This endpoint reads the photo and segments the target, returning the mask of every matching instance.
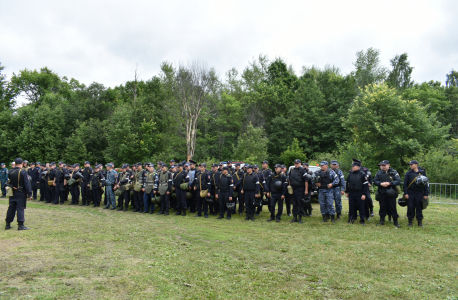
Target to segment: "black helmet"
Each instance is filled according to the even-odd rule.
[[[74,178],[77,180],[82,178],[83,176],[80,172],[76,172],[73,177]]]
[[[64,177],[64,179],[69,180],[71,178],[70,174],[65,174]]]
[[[211,203],[213,203],[213,196],[209,196],[211,197],[207,197],[205,198],[206,202]]]
[[[416,185],[421,186],[426,186],[429,182],[428,178],[425,176],[421,175],[417,177],[416,182],[415,180]]]
[[[260,197],[256,198],[253,200],[253,205],[256,207],[261,207],[262,205],[262,198]]]
[[[274,187],[278,190],[281,190],[282,189],[282,185],[283,185],[281,181],[279,180],[274,183]]]
[[[233,201],[229,201],[231,202],[227,202],[227,208],[230,210],[235,208],[235,202]]]
[[[408,206],[407,205],[407,201],[403,198],[399,198],[398,200],[398,204],[402,207]]]
[[[390,188],[386,190],[386,192],[387,196],[391,198],[395,197],[399,196],[398,195],[395,189],[394,188]]]
[[[126,179],[121,180],[119,184],[122,185],[124,185],[128,183],[129,181],[130,180],[126,178]]]

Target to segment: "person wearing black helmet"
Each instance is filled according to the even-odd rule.
[[[64,164],[61,160],[58,165],[59,166],[55,168],[55,176],[53,185],[54,187],[54,195],[53,204],[55,205],[59,204],[59,199],[61,205],[64,204],[65,198],[64,191],[65,193],[64,187],[68,181],[65,179],[65,175],[68,175],[68,171],[65,167],[64,169]]]
[[[224,166],[221,173],[216,178],[216,198],[219,202],[219,215],[218,219],[224,218],[224,213],[227,209],[227,218],[230,221],[232,210],[227,208],[228,204],[232,209],[233,199],[232,197],[233,193],[233,188],[234,186],[232,176],[228,173],[230,169],[226,166]]]
[[[85,161],[84,165],[84,169],[82,171],[83,179],[82,177],[81,191],[82,201],[81,206],[89,206],[90,203],[92,199],[92,193],[90,189],[90,184],[91,174],[93,174],[93,170],[89,161]]]
[[[11,169],[8,175],[8,187],[12,189],[14,195],[9,197],[9,206],[7,212],[6,221],[6,225],[5,230],[11,229],[11,222],[13,222],[16,214],[18,223],[18,230],[26,230],[30,229],[24,226],[25,219],[24,214],[24,209],[26,204],[27,198],[30,200],[32,199],[32,192],[30,183],[28,179],[27,172],[23,168],[23,162],[21,158],[15,158],[15,167]]]
[[[259,216],[262,209],[264,197],[267,199],[267,192],[266,181],[264,176],[262,172],[259,172],[259,168],[257,164],[254,164],[253,169],[254,173],[258,176],[260,184],[260,189],[259,200],[259,204],[257,204],[256,211],[256,216]],[[269,207],[269,202],[267,202],[267,203]]]
[[[240,163],[236,163],[235,166],[234,173],[233,171],[232,176],[234,184],[234,189],[233,197],[235,202],[239,204],[238,211],[239,215],[242,215],[244,211],[244,203],[243,198],[241,192],[240,184],[239,184],[242,178],[244,173],[241,169],[241,167]],[[233,213],[235,213],[235,207]],[[235,197],[234,195],[235,193],[236,195]]]
[[[260,188],[260,184],[258,176],[253,172],[253,166],[248,164],[247,169],[247,173],[245,173],[242,179],[239,183],[243,197],[245,202],[246,216],[245,220],[250,220],[254,221],[255,210],[254,206],[255,198],[259,197]]]
[[[429,194],[429,184],[428,180],[426,176],[426,171],[422,168],[418,166],[418,161],[412,160],[409,164],[411,169],[405,174],[403,187],[404,189],[404,197],[407,201],[407,207],[408,226],[412,228],[412,223],[414,218],[416,217],[418,222],[418,227],[423,227],[422,221],[423,219],[423,201],[427,201]]]
[[[184,185],[188,184],[189,187],[189,177],[188,173],[184,170],[184,168],[183,164],[179,163],[178,165],[177,163],[177,171],[174,175],[172,184],[177,196],[177,211],[175,215],[179,215],[186,216],[187,205],[186,196],[186,191],[188,187],[187,186],[184,190]]]
[[[31,162],[30,167],[31,168],[28,168],[27,172],[31,179],[30,181],[32,189],[33,195],[33,200],[37,200],[37,192],[39,185],[39,168],[36,168],[35,162]]]
[[[79,204],[80,190],[80,186],[82,179],[82,175],[80,172],[79,166],[80,166],[78,162],[77,164],[73,165],[73,170],[70,174],[71,178],[72,178],[76,181],[70,187],[71,199],[72,197],[71,205],[77,205]]]
[[[401,179],[397,171],[391,168],[388,160],[384,160],[380,163],[381,169],[377,173],[374,180],[374,184],[379,187],[378,189],[380,209],[380,222],[376,225],[384,225],[386,215],[389,214],[392,216],[394,225],[399,228],[401,227],[398,222],[399,215],[397,214],[396,199],[398,194],[396,190],[396,186],[399,186],[401,182]]]
[[[280,222],[283,210],[283,201],[285,198],[287,191],[287,184],[286,177],[281,171],[281,167],[280,163],[275,165],[274,173],[269,174],[266,181],[267,193],[268,198],[269,196],[270,202],[270,208],[269,208],[271,216],[267,221],[269,222],[275,220],[276,222]],[[278,211],[275,216],[275,208],[278,202]]]

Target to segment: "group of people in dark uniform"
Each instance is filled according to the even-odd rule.
[[[289,171],[285,165],[276,164],[273,171],[268,168],[268,161],[263,161],[261,166],[228,162],[211,165],[209,170],[205,163],[198,164],[194,161],[177,163],[172,159],[169,165],[158,161],[156,170],[154,163],[124,164],[116,170],[113,163],[106,164],[106,170],[100,163],[93,166],[87,160],[81,169],[79,164],[69,165],[61,161],[57,165],[53,162],[44,164],[38,162],[31,165],[19,158],[15,160],[16,166],[8,173],[8,181],[5,185],[11,187],[10,202],[6,220],[6,229],[10,229],[16,212],[19,229],[28,229],[24,224],[24,210],[27,198],[37,200],[37,189],[40,189],[40,201],[56,205],[65,203],[71,194],[71,205],[100,207],[103,200],[104,209],[108,209],[127,212],[131,204],[134,212],[153,214],[157,205],[159,209],[158,215],[168,215],[172,209],[176,215],[186,216],[187,212],[195,213],[195,217],[208,217],[212,215],[230,220],[233,213],[246,214],[245,220],[254,220],[266,205],[270,213],[269,221],[281,222],[285,203],[288,216],[294,216],[290,222],[303,223],[303,217],[312,217],[311,193],[317,189],[323,222],[340,220],[342,213],[341,195],[346,194],[349,200],[349,223],[354,223],[359,216],[361,225],[373,215],[373,205],[371,194],[374,185],[378,187],[376,198],[380,204],[380,221],[377,225],[384,225],[386,216],[392,217],[395,226],[400,228],[396,206],[396,200],[401,182],[399,174],[391,168],[388,161],[383,161],[379,164],[380,168],[373,180],[370,170],[361,166],[361,161],[354,159],[351,170],[346,179],[340,169],[338,161],[331,161],[331,168],[326,160],[320,163],[320,170],[313,172],[309,170],[309,165],[296,159],[293,166]],[[411,161],[411,170],[405,174],[403,202],[408,206],[409,227],[413,220],[416,216],[418,225],[422,227],[422,202],[428,198],[429,189],[425,170],[418,166],[418,162]]]

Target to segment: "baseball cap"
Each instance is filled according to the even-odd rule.
[[[330,165],[329,164],[327,161],[321,161],[320,166],[326,165]]]
[[[20,158],[16,158],[15,160],[15,164],[22,164],[23,162],[24,161]]]
[[[416,160],[411,160],[409,164],[411,165],[414,164],[418,164],[418,161]]]
[[[277,164],[273,167],[277,168],[281,168],[282,166],[279,164]]]
[[[293,162],[296,163],[301,163],[301,160],[299,159],[297,159]]]
[[[384,165],[389,164],[389,161],[387,160],[383,160],[377,165]]]

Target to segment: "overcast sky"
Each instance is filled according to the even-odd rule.
[[[345,74],[353,71],[356,51],[373,47],[381,50],[381,62],[388,67],[390,59],[397,54],[408,53],[411,64],[414,68],[412,76],[417,83],[432,80],[445,81],[445,75],[453,68],[458,69],[458,1],[401,1],[367,1],[217,1],[96,1],[25,1],[2,1],[0,8],[0,61],[8,77],[22,69],[37,69],[46,66],[62,76],[73,77],[83,83],[99,82],[112,87],[133,79],[136,63],[141,79],[146,80],[159,73],[160,63],[165,60],[175,63],[197,60],[204,61],[210,66],[214,66],[222,77],[232,66],[242,71],[251,59],[265,53],[269,58],[282,57],[300,74],[301,67],[315,65],[322,67],[328,64],[338,66]]]

